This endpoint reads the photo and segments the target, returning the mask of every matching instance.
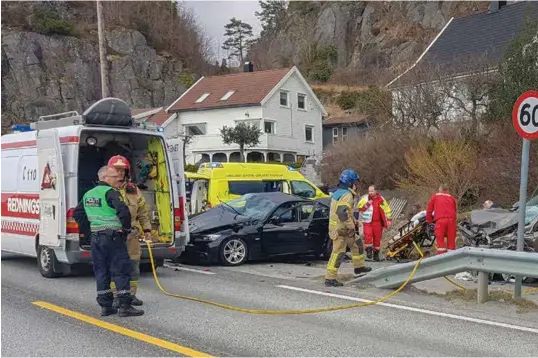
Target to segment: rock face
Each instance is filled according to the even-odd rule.
[[[98,47],[95,41],[69,36],[47,36],[32,32],[2,29],[2,130],[13,122],[24,123],[30,120],[36,120],[39,116],[72,110],[82,111],[95,101],[101,98],[101,94]],[[110,87],[111,96],[121,98],[134,107],[142,108],[163,106],[171,103],[185,91],[185,87],[180,80],[180,75],[183,69],[182,63],[165,54],[159,54],[147,44],[145,37],[138,31],[117,28],[106,33]]]
[[[335,69],[366,69],[379,68],[398,71],[416,60],[435,36],[452,16],[462,16],[487,10],[489,2],[416,1],[410,2],[357,2],[340,1],[336,2],[313,2],[289,3],[283,27],[270,33],[264,33],[252,51],[253,61],[258,62],[260,68],[271,68],[293,64],[304,65],[310,45],[315,44],[319,47],[333,45],[337,51],[337,60],[330,65]]]

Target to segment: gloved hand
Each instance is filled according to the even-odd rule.
[[[387,227],[390,227],[392,224],[392,219],[388,219],[387,222]]]

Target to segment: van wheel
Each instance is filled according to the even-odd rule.
[[[219,250],[219,254],[220,260],[223,265],[230,266],[237,266],[242,264],[247,261],[248,253],[247,245],[245,241],[239,238],[232,238],[227,240],[222,243]]]
[[[38,267],[40,272],[43,277],[50,278],[55,278],[61,276],[62,274],[61,272],[57,272],[53,269],[59,266],[59,262],[57,260],[55,256],[54,250],[44,246],[38,245],[37,260]]]

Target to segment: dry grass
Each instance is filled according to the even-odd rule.
[[[490,290],[488,298],[486,302],[495,302],[514,305],[517,307],[517,313],[525,313],[531,311],[538,310],[538,304],[530,300],[522,298],[515,299],[512,293],[504,290]],[[444,294],[434,293],[428,293],[428,295],[440,297],[449,301],[460,300],[470,302],[476,302],[477,298],[477,289],[466,289],[464,290],[458,289],[456,290],[450,291]]]
[[[310,84],[311,88],[315,90],[316,89],[317,89],[330,92],[337,94],[341,93],[342,92],[349,92],[354,91],[359,92],[368,89],[368,86],[364,85],[349,85],[333,84],[327,83],[329,84]]]

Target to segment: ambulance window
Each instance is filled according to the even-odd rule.
[[[291,182],[293,194],[304,197],[308,198],[312,198],[316,196],[316,190],[311,185],[306,182],[302,181],[293,181]]]
[[[229,194],[238,195],[243,195],[251,193],[270,192],[278,192],[282,191],[282,181],[228,181],[229,189]]]

